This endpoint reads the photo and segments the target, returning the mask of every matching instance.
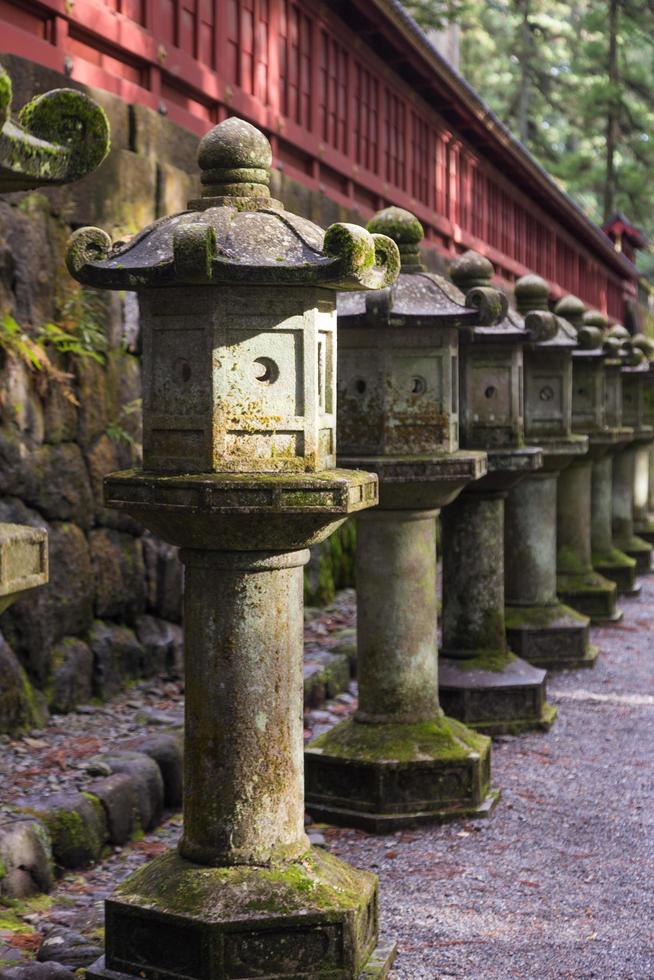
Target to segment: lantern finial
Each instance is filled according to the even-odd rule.
[[[198,150],[198,163],[202,172],[203,198],[212,197],[257,199],[270,200],[269,186],[272,163],[272,152],[270,143],[262,132],[243,119],[230,117],[209,131],[200,142]]]

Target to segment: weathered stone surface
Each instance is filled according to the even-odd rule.
[[[310,656],[304,666],[304,701],[305,707],[320,707],[328,698],[332,698],[348,688],[350,680],[350,665],[348,657],[344,654],[323,651]]]
[[[45,443],[56,444],[75,441],[77,432],[77,408],[70,399],[65,396],[61,385],[55,384],[49,384],[43,396],[44,438]],[[69,367],[62,356],[49,351],[50,360],[61,370],[69,371]]]
[[[40,819],[46,827],[51,840],[54,859],[57,864],[65,868],[78,868],[87,866],[97,860],[106,837],[106,824],[103,810],[99,801],[88,798],[82,793],[77,793],[50,797],[42,801],[34,801],[25,805],[25,810]]]
[[[75,369],[79,400],[77,438],[79,445],[86,448],[90,445],[105,432],[109,420],[106,405],[106,374],[103,365],[89,358],[76,360]]]
[[[143,650],[132,630],[126,627],[95,620],[89,633],[89,643],[93,656],[93,690],[95,695],[105,700],[117,694],[127,680],[139,677],[143,654]]]
[[[145,609],[145,572],[140,541],[131,535],[109,529],[94,529],[89,535],[89,543],[95,583],[95,612],[98,617],[132,620]]]
[[[135,632],[144,652],[141,674],[146,677],[161,674],[177,676],[179,668],[179,628],[160,619],[148,615],[144,615],[137,618],[135,622]]]
[[[104,432],[85,453],[94,500],[94,513],[96,524],[138,535],[141,530],[140,525],[128,516],[104,506],[103,487],[103,480],[106,474],[131,466],[132,454],[130,447]]]
[[[164,791],[164,805],[170,808],[179,807],[182,803],[183,777],[183,741],[181,735],[162,734],[143,737],[132,740],[127,744],[129,748],[144,754],[156,762],[160,770],[163,781]]]
[[[0,396],[2,400],[4,423],[11,422],[20,435],[21,440],[31,449],[43,443],[45,431],[45,422],[43,406],[35,391],[27,365],[13,357],[6,357],[4,369],[0,378]]]
[[[89,545],[86,537],[78,525],[68,522],[51,524],[49,536],[50,581],[45,591],[52,625],[52,636],[55,641],[65,635],[83,633],[90,625],[93,618],[93,578]]]
[[[73,520],[83,528],[90,528],[93,518],[93,503],[90,483],[81,450],[76,443],[64,443],[57,445],[43,445],[30,452],[16,434],[5,428],[0,431],[0,492],[7,495],[20,497],[30,506],[39,510],[47,520]]]
[[[183,565],[179,559],[178,548],[163,541],[147,531],[142,538],[143,551],[147,575],[148,608],[163,619],[175,623],[181,622],[182,610],[183,580]]]
[[[94,780],[87,787],[87,792],[98,798],[103,806],[106,818],[109,842],[116,845],[124,844],[140,826],[138,803],[137,781],[128,773],[116,772],[101,779]],[[101,761],[101,765],[110,771],[112,767]]]
[[[70,712],[77,704],[88,703],[92,695],[93,655],[88,645],[77,637],[66,637],[54,647],[52,654],[52,672],[48,688],[49,704],[52,711],[62,713]]]
[[[102,948],[90,942],[88,938],[71,929],[60,926],[56,926],[47,933],[39,949],[37,960],[42,963],[59,963],[74,970],[88,966],[96,960],[102,953]]]
[[[52,851],[48,834],[41,821],[18,818],[5,818],[0,825],[0,897],[7,899],[18,899],[42,892],[50,892],[54,879]]]
[[[333,601],[336,590],[355,586],[354,576],[356,541],[355,521],[350,520],[340,527],[324,542],[311,549],[311,557],[304,574],[305,589],[304,596],[306,605],[326,605]]]
[[[164,800],[164,784],[160,769],[156,762],[143,752],[129,751],[125,750],[104,754],[100,757],[103,763],[109,767],[112,773],[121,773],[130,777],[136,787],[138,810],[140,825],[144,830],[148,830],[157,825],[161,818]]]
[[[3,969],[2,976],[2,980],[76,980],[75,975],[71,970],[59,963],[54,962],[48,963],[30,962],[26,962],[17,966]]]
[[[26,674],[13,651],[2,635],[0,635],[0,733],[13,733],[32,728],[41,727],[47,719],[47,710],[43,702],[43,696],[33,688]]]

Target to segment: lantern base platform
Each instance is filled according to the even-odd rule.
[[[617,588],[616,583],[590,569],[584,573],[561,572],[557,573],[557,594],[562,601],[580,613],[590,618],[593,624],[618,623],[623,617],[623,613],[617,606]]]
[[[327,980],[383,980],[388,974],[395,955],[394,947],[377,947],[377,877],[355,869],[322,850],[312,850],[300,861],[272,867],[237,866],[214,868],[189,862],[172,850],[133,873],[106,902],[106,955],[87,970],[87,980],[129,980],[136,977],[146,980],[253,980],[264,976],[269,980],[297,980],[321,977]]]
[[[305,750],[306,809],[316,820],[363,829],[373,833],[382,833],[418,824],[443,822],[462,817],[485,817],[491,812],[500,795],[490,788],[491,743],[487,737],[469,729],[456,720],[440,716],[431,721],[407,724],[386,722],[372,723],[348,719],[311,742]]]
[[[589,643],[589,619],[562,603],[556,602],[550,605],[532,606],[508,606],[505,611],[507,638],[510,649],[517,655],[535,666],[551,669],[576,669],[582,667],[592,667],[599,653],[598,649]]]
[[[652,555],[654,548],[651,544],[634,534],[631,538],[616,540],[616,545],[626,554],[635,560],[636,564],[636,575],[646,575],[652,573]]]
[[[636,580],[636,561],[615,547],[606,552],[594,553],[592,557],[593,566],[597,572],[616,583],[619,596],[635,596],[640,594],[641,586]]]
[[[444,712],[470,727],[489,735],[515,734],[535,730],[548,731],[557,716],[557,709],[546,702],[546,672],[505,651],[480,651],[478,658],[468,659],[439,656],[439,697]]]
[[[654,545],[654,517],[649,516],[645,521],[636,521],[634,526],[635,533],[641,538],[649,544]]]

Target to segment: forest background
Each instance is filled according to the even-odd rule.
[[[573,0],[567,3],[556,0],[407,0],[405,6],[425,30],[439,30],[454,22],[460,26],[460,72],[496,114],[592,219],[600,224],[618,210],[654,240],[654,0]],[[654,249],[640,253],[639,265],[648,278],[654,277]]]

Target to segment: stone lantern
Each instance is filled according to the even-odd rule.
[[[654,435],[654,430],[645,418],[645,388],[649,372],[649,363],[642,349],[625,340],[626,345],[623,365],[621,369],[623,389],[623,419],[625,424],[633,429],[633,440],[622,448],[614,459],[613,474],[613,534],[616,546],[636,561],[636,574],[646,574],[650,572],[653,546],[637,534],[634,527],[635,487],[639,461],[641,478],[644,478],[642,463],[648,463],[647,454]]]
[[[635,467],[634,492],[634,529],[636,534],[650,544],[654,544],[654,516],[650,512],[650,462],[654,448],[654,439],[649,442],[639,441],[638,446]],[[654,353],[654,342],[645,334],[637,334],[632,339],[633,346],[642,351],[648,362],[648,371],[643,376],[643,416],[645,425],[649,427],[654,426],[654,364],[652,360]]]
[[[270,199],[268,185],[272,156],[268,140],[250,124],[232,117],[214,128],[201,141],[198,156],[205,193],[182,213],[161,219],[127,242],[114,246],[99,229],[82,229],[74,234],[67,261],[75,278],[98,287],[138,290],[142,313],[145,447],[144,469],[114,474],[105,480],[106,505],[125,511],[180,549],[185,568],[184,619],[186,670],[184,829],[180,844],[128,878],[107,902],[106,956],[87,972],[91,978],[294,978],[324,975],[339,980],[385,976],[393,952],[377,953],[377,879],[309,846],[304,830],[302,697],[303,573],[309,545],[324,539],[352,513],[377,503],[375,475],[335,469],[335,289],[386,287],[395,279],[400,261],[394,243],[355,226],[337,223],[326,232]]]
[[[458,450],[458,331],[467,324],[494,322],[503,312],[503,297],[492,289],[473,290],[466,299],[449,281],[425,271],[418,255],[424,229],[411,213],[392,207],[374,216],[367,228],[391,236],[399,245],[403,269],[394,287],[374,293],[344,293],[338,299],[338,412],[339,464],[373,470],[380,478],[380,507],[357,521],[357,669],[360,701],[355,715],[309,743],[306,752],[307,808],[315,818],[380,832],[419,822],[489,812],[496,797],[490,790],[490,740],[443,715],[438,698],[437,655],[436,522],[439,509],[456,498],[464,486],[486,472],[485,453]]]
[[[439,663],[440,701],[447,714],[489,734],[548,728],[557,713],[546,701],[546,672],[518,658],[508,649],[504,610],[504,504],[508,491],[542,466],[541,449],[524,443],[523,388],[523,346],[529,338],[522,316],[510,310],[498,324],[472,324],[460,332],[460,439],[462,448],[488,451],[488,473],[465,487],[456,500],[444,509],[441,517],[443,561],[443,648]],[[467,252],[450,266],[455,284],[467,295],[476,288],[490,286],[494,266],[476,252]],[[538,327],[540,314],[530,314]]]
[[[621,441],[622,430],[606,424],[605,363],[606,356],[603,346],[603,317],[587,312],[582,301],[574,296],[566,296],[557,303],[555,312],[573,326],[577,333],[578,347],[572,351],[572,424],[574,431],[588,436],[589,452],[576,458],[559,475],[557,498],[557,593],[562,600],[591,618],[592,623],[618,622],[623,614],[617,607],[617,587],[615,582],[603,576],[592,567],[592,483],[593,465]]]
[[[635,595],[640,592],[640,586],[636,581],[636,561],[616,547],[613,535],[613,469],[615,455],[633,439],[633,430],[623,424],[622,371],[624,343],[629,340],[629,333],[621,327],[614,327],[607,331],[607,319],[597,312],[587,311],[583,319],[599,327],[604,333],[603,346],[605,354],[604,368],[605,388],[605,421],[607,426],[620,435],[615,445],[593,462],[591,502],[592,506],[591,529],[592,560],[594,569],[617,584],[618,594]]]
[[[525,477],[518,486],[509,491],[506,508],[505,541],[505,574],[507,632],[510,648],[519,656],[538,666],[560,668],[591,665],[598,653],[589,644],[589,619],[561,602],[556,595],[556,566],[557,488],[558,475],[588,448],[588,437],[572,432],[572,352],[577,344],[576,331],[567,321],[548,311],[548,284],[536,275],[527,275],[517,281],[515,291],[518,308],[523,315],[537,310],[551,329],[524,347],[525,383],[525,435],[527,442],[541,447],[543,451],[543,470]]]
[[[69,89],[58,89],[35,97],[19,111],[17,123],[11,120],[12,85],[9,77],[0,64],[0,194],[71,182],[94,170],[104,160],[109,148],[109,127],[107,118],[101,107],[83,93]],[[5,612],[14,601],[48,582],[48,543],[45,531],[22,525],[2,523],[0,527],[0,613]]]

